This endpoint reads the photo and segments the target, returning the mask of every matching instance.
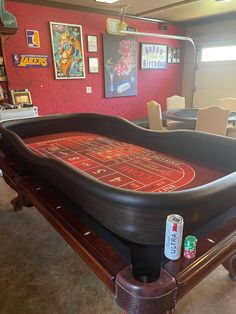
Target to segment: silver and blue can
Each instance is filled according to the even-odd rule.
[[[180,215],[174,214],[167,216],[166,223],[165,240],[164,253],[167,258],[171,260],[175,260],[179,259],[181,255],[181,251],[183,234],[184,219]]]

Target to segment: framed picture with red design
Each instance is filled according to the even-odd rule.
[[[131,36],[116,36],[109,34],[103,34],[104,60],[105,91],[105,97],[120,97],[133,96],[137,95],[137,84],[138,50],[138,43],[136,38]]]

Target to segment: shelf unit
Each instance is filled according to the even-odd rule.
[[[7,65],[4,50],[4,44],[6,40],[17,32],[17,28],[7,28],[6,29],[0,19],[0,87],[1,85],[0,94],[0,102],[9,102],[9,89],[7,75]]]
[[[0,21],[0,57],[2,57],[2,60],[0,66],[3,66],[5,75],[4,76],[0,76],[0,86],[6,91],[5,96],[3,92],[3,97],[4,96],[1,100],[0,98],[0,102],[8,102],[9,100],[9,92],[7,76],[7,67],[6,60],[4,52],[4,44],[6,40],[17,32],[17,28],[5,28],[1,20]],[[2,172],[0,169],[0,176],[2,176]]]

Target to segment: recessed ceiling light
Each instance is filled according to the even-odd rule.
[[[107,3],[111,4],[116,2],[120,0],[96,0],[96,2],[100,2]]]

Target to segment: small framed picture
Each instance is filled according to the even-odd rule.
[[[89,57],[88,60],[88,67],[89,73],[99,73],[99,69],[98,58],[94,57]]]
[[[11,90],[10,95],[11,93],[11,100],[13,105],[22,104],[20,103],[32,104],[32,100],[30,91],[27,90],[23,91],[17,91]]]
[[[112,34],[117,34],[119,33],[119,29],[120,21],[119,19],[107,18],[106,23],[106,29],[107,33]]]
[[[35,30],[26,30],[26,36],[27,46],[30,48],[40,48],[40,42],[39,31]]]
[[[178,48],[168,47],[168,63],[180,63],[180,52],[181,54],[180,48]]]
[[[88,52],[98,52],[98,43],[97,36],[95,35],[87,35],[87,40]]]
[[[141,68],[142,70],[149,69],[166,69],[167,65],[167,47],[166,45],[150,43],[141,43]]]

